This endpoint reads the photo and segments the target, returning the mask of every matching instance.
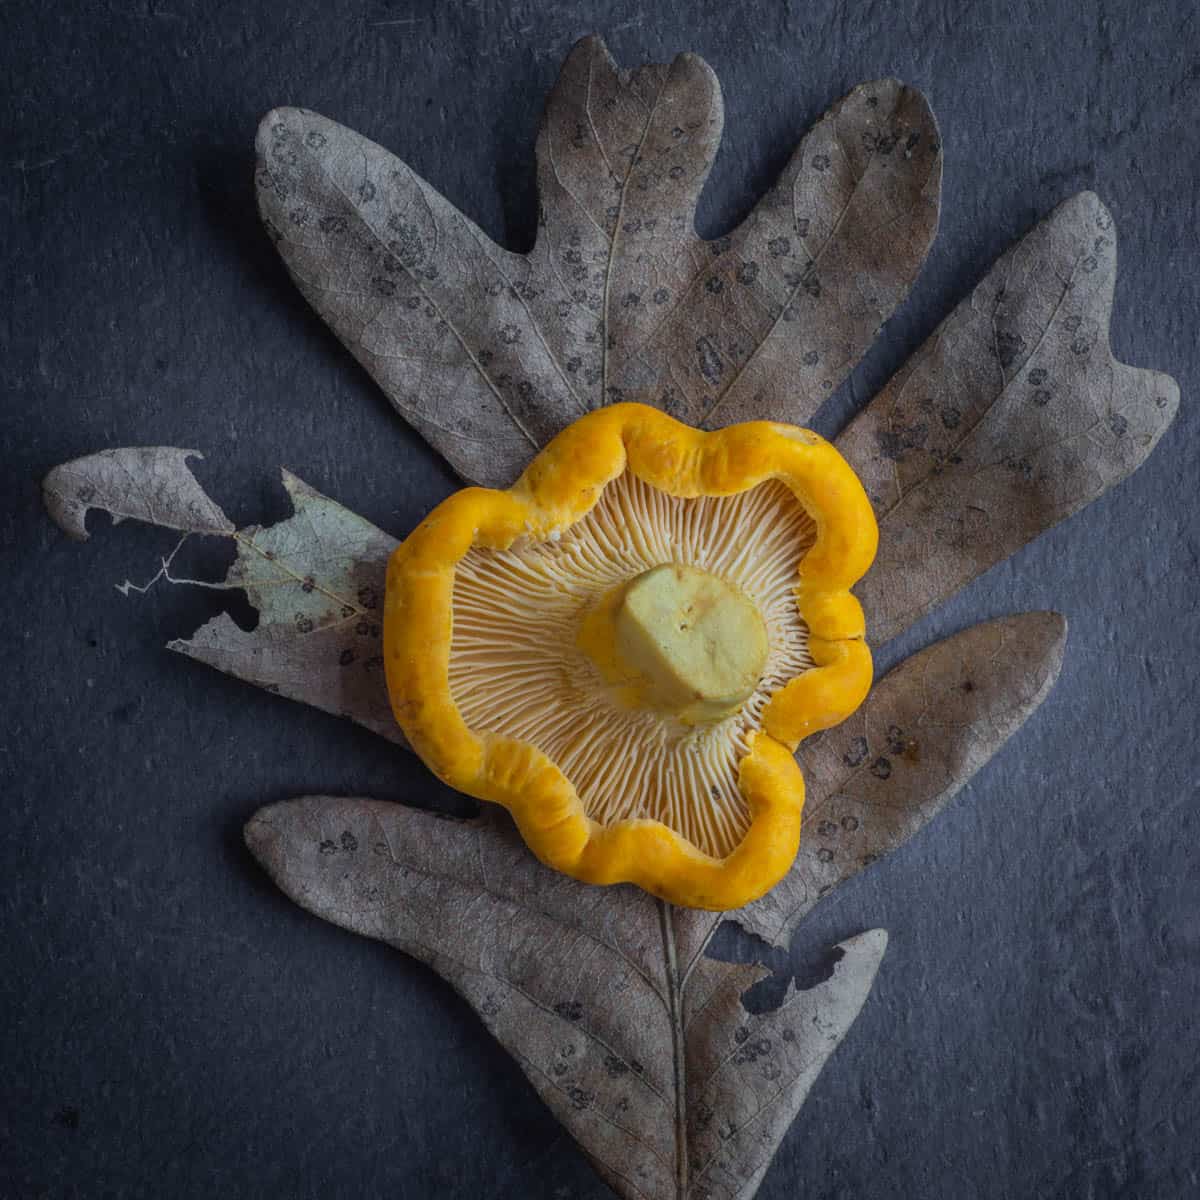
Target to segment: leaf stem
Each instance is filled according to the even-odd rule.
[[[688,1155],[685,1045],[681,1002],[682,988],[679,976],[673,921],[673,906],[660,899],[659,904],[660,923],[666,964],[668,1009],[671,1024],[675,1098],[676,1186],[678,1200],[686,1200],[688,1188]]]

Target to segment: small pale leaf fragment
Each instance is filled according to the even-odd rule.
[[[127,447],[105,450],[67,462],[50,470],[42,483],[43,499],[50,517],[72,538],[82,541],[88,538],[85,522],[87,512],[92,508],[108,512],[116,524],[128,518],[185,533],[233,534],[233,524],[203,490],[186,463],[189,458],[203,458],[199,451],[168,447]]]
[[[295,509],[292,516],[268,528],[249,527],[236,534],[237,556],[226,577],[228,585],[244,588],[260,619],[253,631],[243,631],[225,614],[220,614],[187,639],[171,641],[169,648],[275,693],[351,719],[395,743],[406,744],[390,710],[383,670],[381,621],[387,560],[397,541],[284,470],[282,480]]]

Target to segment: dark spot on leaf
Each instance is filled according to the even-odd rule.
[[[583,1015],[583,1006],[577,1001],[563,1001],[554,1005],[554,1012],[560,1017],[566,1020],[573,1021],[577,1021],[581,1019]]]
[[[676,414],[681,410],[682,406],[680,402],[678,394],[674,388],[667,386],[663,390],[659,398],[659,406],[669,413]],[[715,794],[714,799],[719,798]]]
[[[961,412],[956,406],[948,405],[942,408],[940,414],[940,418],[943,425],[947,430],[953,430],[957,428],[961,421]]]
[[[305,594],[309,594],[313,592],[315,588],[315,579],[311,576],[307,576],[303,581],[301,585],[301,589]]]
[[[834,856],[833,851],[827,847],[821,847],[817,852],[817,856],[820,861],[824,863],[828,863],[832,861]]]
[[[350,830],[346,830],[341,834],[340,841],[342,850],[349,853],[353,853],[357,851],[358,847],[358,840]]]
[[[749,1030],[744,1027],[739,1027],[734,1034],[734,1040],[736,1044],[741,1045],[745,1043],[749,1037]]]
[[[1035,387],[1039,387],[1046,382],[1048,374],[1045,368],[1035,368],[1029,371],[1028,376],[1029,383]]]
[[[698,366],[701,374],[710,385],[715,387],[719,382],[723,373],[723,363],[713,344],[708,337],[703,336],[696,340],[696,349],[698,357]]]
[[[841,826],[848,832],[853,832],[859,828],[859,819],[852,815],[847,815],[841,818]]]
[[[1083,336],[1079,336],[1072,341],[1070,346],[1071,352],[1078,356],[1083,356],[1090,352],[1091,346],[1087,338]]]
[[[339,656],[339,665],[344,666],[351,665],[355,660],[355,655],[353,650],[349,649],[344,649]]]
[[[1119,413],[1111,413],[1108,420],[1109,427],[1114,434],[1119,437],[1124,435],[1128,430],[1128,422],[1126,417]]]
[[[1082,319],[1080,315],[1076,314],[1071,314],[1064,319],[1063,326],[1068,332],[1074,332],[1078,330],[1082,323]]]
[[[802,360],[805,365],[812,366],[817,364],[819,360],[819,356],[816,350],[812,350],[807,352],[802,356]]]
[[[824,837],[830,837],[835,836],[838,832],[838,826],[833,820],[825,819],[818,824],[817,829],[818,834]]]
[[[859,736],[852,741],[847,751],[843,756],[843,760],[846,765],[853,768],[861,765],[865,760],[869,752],[868,743],[865,737]]]
[[[1025,348],[1026,344],[1024,339],[1020,334],[1013,331],[1004,330],[997,333],[995,340],[995,353],[1003,369],[1007,370],[1017,359]]]
[[[777,237],[772,239],[768,243],[768,251],[772,256],[777,258],[789,255],[791,248],[789,239],[785,237]]]
[[[796,218],[794,224],[794,228],[797,235],[802,238],[807,237],[810,226],[810,220],[807,218]]]
[[[378,596],[375,588],[369,585],[364,585],[358,589],[357,598],[360,605],[368,610],[372,610],[378,607]]]
[[[376,188],[374,183],[370,181],[364,181],[359,187],[357,191],[357,198],[359,202],[364,204],[373,201],[376,196]]]
[[[653,294],[652,300],[655,304],[660,305],[667,303],[670,298],[670,291],[666,288],[658,288]]]
[[[880,755],[872,764],[870,770],[873,775],[882,780],[889,778],[891,773],[891,761],[887,758]]]
[[[637,307],[640,303],[640,294],[630,291],[621,300],[622,307],[627,308]]]
[[[892,461],[901,461],[909,450],[924,448],[928,438],[928,427],[923,421],[906,426],[897,426],[891,429],[877,431],[876,440],[881,456]]]
[[[1038,388],[1032,393],[1030,399],[1035,406],[1044,407],[1048,404],[1051,398],[1051,394],[1049,390],[1042,388]]]
[[[975,686],[972,680],[965,680],[961,686],[961,690],[966,693],[970,693],[974,691]]]
[[[330,855],[336,853],[337,849],[336,843],[332,840],[326,839],[319,844],[319,852],[323,855]]]
[[[629,1068],[620,1058],[612,1054],[608,1054],[604,1061],[605,1069],[610,1078],[616,1078],[624,1075],[628,1073]]]
[[[758,263],[753,261],[742,263],[737,272],[736,278],[740,284],[748,286],[752,284],[756,281],[759,271]]]
[[[576,1086],[569,1089],[568,1093],[570,1097],[573,1108],[580,1111],[584,1110],[591,1106],[594,1097],[592,1093],[587,1091],[581,1087]]]
[[[705,290],[711,294],[720,294],[724,288],[724,284],[723,280],[716,276],[710,276],[705,284]]]
[[[830,164],[829,156],[825,154],[818,154],[813,157],[811,164],[814,169],[820,172],[827,170]]]
[[[295,620],[297,630],[302,634],[307,634],[313,631],[314,625],[312,620],[308,617],[302,614],[297,614]]]

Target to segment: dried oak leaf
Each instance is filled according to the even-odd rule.
[[[861,1009],[887,940],[880,930],[847,941],[832,978],[808,992],[790,992],[780,1009],[757,1016],[744,1011],[739,998],[765,971],[701,958],[686,981],[670,955],[671,909],[630,887],[604,894],[541,867],[512,833],[490,819],[458,824],[389,803],[310,796],[265,808],[246,827],[246,842],[282,889],[303,907],[352,931],[382,940],[430,964],[468,1000],[617,1193],[633,1198],[748,1196],[817,1073]]]
[[[502,249],[390,152],[323,116],[296,107],[273,110],[259,129],[257,191],[263,219],[297,286],[403,414],[461,474],[480,483],[507,487],[550,436],[583,412],[618,399],[643,399],[696,426],[761,418],[804,423],[858,360],[913,283],[937,228],[942,153],[933,116],[920,93],[892,79],[861,85],[831,110],[802,140],[775,186],[736,230],[711,242],[696,236],[693,211],[719,144],[724,114],[718,81],[704,60],[690,54],[629,72],[619,70],[599,38],[589,37],[572,49],[548,101],[537,143],[539,199],[538,241],[527,256]]]
[[[856,89],[807,136],[775,189],[733,235],[707,243],[695,237],[691,216],[720,134],[720,96],[710,70],[694,55],[629,73],[617,70],[596,38],[574,49],[548,105],[538,145],[542,216],[536,248],[526,257],[502,251],[398,160],[348,130],[304,110],[276,110],[260,130],[259,197],[264,218],[299,286],[408,417],[465,476],[507,484],[552,433],[580,412],[619,397],[649,400],[698,425],[762,416],[803,421],[851,366],[913,280],[935,228],[940,164],[935,125],[920,95],[890,80]],[[763,1014],[748,1014],[740,997],[762,972],[704,956],[719,916],[667,907],[633,888],[593,889],[539,866],[498,813],[462,824],[371,801],[310,798],[265,808],[247,825],[247,842],[287,893],[318,914],[427,960],[465,995],[623,1197],[751,1197],[819,1068],[858,1012],[884,948],[880,930],[850,940],[833,978]],[[1115,363],[1106,344],[1115,257],[1111,218],[1090,194],[1069,201],[1012,249],[845,433],[839,445],[865,480],[881,515],[881,557],[861,588],[876,642],[896,634],[966,582],[1136,469],[1173,417],[1179,394],[1169,377]],[[913,835],[1017,729],[1047,694],[1061,662],[1065,621],[1039,612],[983,624],[916,654],[885,677],[852,721],[802,747],[810,799],[795,867],[769,895],[729,917],[779,946],[818,898]],[[400,740],[389,712],[372,615],[393,539],[285,474],[297,515],[269,529],[234,530],[188,472],[184,450],[110,450],[60,467],[46,479],[47,507],[68,533],[81,537],[87,507],[237,541],[238,557],[224,585],[245,588],[262,617],[250,634],[220,616],[175,649]]]

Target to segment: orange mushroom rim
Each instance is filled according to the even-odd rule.
[[[826,440],[806,429],[773,422],[747,422],[711,432],[699,431],[643,404],[624,403],[590,412],[555,436],[509,490],[468,487],[453,494],[430,513],[392,555],[388,567],[383,631],[386,679],[394,716],[418,756],[442,781],[472,797],[505,806],[533,854],[554,869],[591,884],[632,883],[673,904],[715,910],[734,909],[764,894],[788,872],[799,847],[805,781],[794,756],[801,739],[843,721],[863,702],[873,678],[862,607],[849,590],[869,568],[877,549],[878,530],[869,499],[851,467]],[[569,528],[592,508],[607,485],[625,471],[675,498],[734,495],[775,479],[786,486],[813,519],[817,537],[800,561],[794,594],[814,664],[773,693],[738,765],[738,781],[751,821],[741,841],[723,858],[714,858],[656,819],[636,818],[605,825],[590,819],[573,784],[547,755],[528,742],[468,727],[453,699],[449,676],[456,566],[472,548],[509,549],[518,539],[539,543]]]

